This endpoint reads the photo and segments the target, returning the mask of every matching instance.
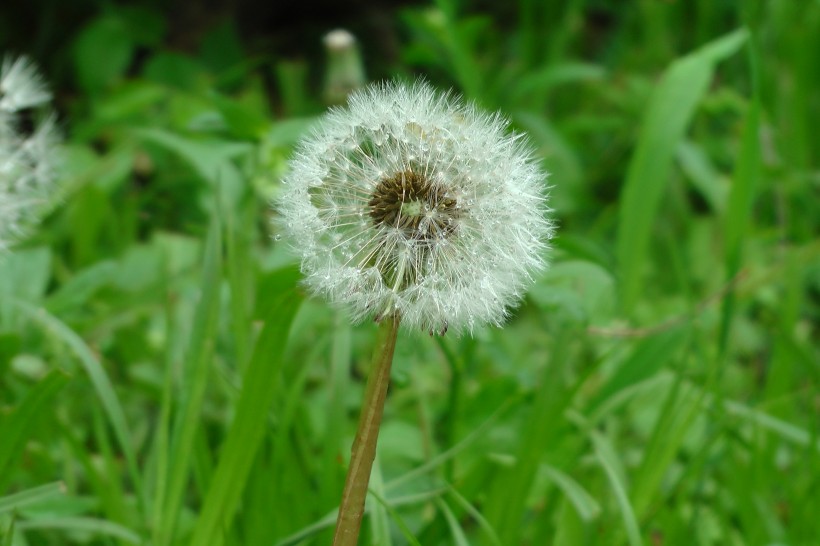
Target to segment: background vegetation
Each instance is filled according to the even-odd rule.
[[[816,1],[585,1],[504,3],[439,1],[398,7],[359,3],[289,16],[290,3],[178,3],[41,2],[0,7],[1,49],[34,55],[52,82],[66,139],[63,188],[41,230],[0,260],[0,543],[4,545],[327,545],[341,489],[375,326],[351,327],[344,314],[299,294],[293,260],[272,234],[270,206],[294,143],[323,110],[321,34],[343,24],[359,35],[369,79],[422,76],[503,113],[531,136],[548,169],[559,233],[548,270],[505,329],[481,329],[471,338],[400,336],[362,543],[381,545],[811,545],[820,538],[820,245],[819,96],[820,4]]]

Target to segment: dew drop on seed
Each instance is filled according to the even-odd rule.
[[[337,155],[335,147],[332,146],[328,146],[324,151],[322,155],[323,158],[329,161],[333,161]]]

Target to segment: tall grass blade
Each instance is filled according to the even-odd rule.
[[[650,98],[639,135],[636,149],[630,161],[620,201],[617,242],[617,254],[620,273],[621,299],[624,312],[631,314],[639,296],[647,259],[649,243],[663,192],[671,170],[674,152],[682,138],[700,100],[708,88],[716,63],[737,51],[745,42],[747,34],[745,30],[737,30],[674,62],[667,70]]]
[[[0,514],[29,506],[65,493],[66,488],[64,482],[54,482],[49,484],[44,485],[24,490],[17,493],[5,496],[0,498]]]
[[[183,401],[171,435],[171,449],[169,478],[163,500],[164,506],[158,532],[157,543],[162,546],[172,543],[185,489],[191,470],[192,457],[197,433],[200,426],[202,404],[207,384],[217,322],[219,306],[221,235],[219,221],[215,217],[211,224],[206,245],[202,277],[202,290],[189,343]]]
[[[142,482],[138,468],[136,452],[132,442],[132,435],[126,420],[122,405],[111,381],[102,364],[96,355],[80,336],[64,323],[43,308],[37,308],[22,302],[18,302],[21,310],[53,336],[61,341],[73,352],[88,375],[104,409],[106,416],[112,427],[116,438],[125,456],[132,483],[138,494],[138,499],[141,503],[143,499],[141,492]]]
[[[626,489],[626,481],[619,461],[613,447],[607,438],[597,431],[592,431],[591,435],[596,457],[606,474],[618,505],[619,506],[630,546],[639,546],[643,544],[637,519]]]
[[[52,371],[30,391],[20,405],[0,422],[0,490],[5,489],[6,481],[11,475],[10,467],[21,455],[29,435],[32,431],[37,420],[50,410],[50,403],[56,395],[68,382],[68,377],[60,371]],[[2,506],[2,499],[0,499],[0,506]]]
[[[228,528],[239,504],[253,461],[266,429],[265,423],[276,392],[291,323],[301,301],[297,292],[291,287],[283,291],[277,303],[269,308],[265,323],[245,374],[235,416],[222,449],[218,463],[191,541],[192,546],[214,546],[222,543],[223,530]]]

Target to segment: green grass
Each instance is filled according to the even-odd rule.
[[[400,333],[361,545],[815,545],[820,532],[816,506],[820,488],[820,140],[816,139],[820,4],[816,2],[608,2],[522,0],[515,7],[486,12],[468,3],[443,0],[390,12],[397,50],[388,58],[356,21],[371,78],[424,76],[438,88],[451,88],[488,108],[503,110],[530,137],[550,174],[551,202],[559,229],[547,270],[504,329],[480,328],[471,339]],[[270,206],[294,144],[323,110],[318,44],[304,43],[303,57],[254,54],[228,22],[204,33],[198,53],[174,53],[164,44],[164,19],[148,5],[99,13],[87,26],[69,29],[71,45],[43,61],[55,83],[66,140],[62,190],[40,229],[0,259],[0,545],[329,545],[377,327],[350,324],[345,314],[301,293],[295,259],[274,239]]]

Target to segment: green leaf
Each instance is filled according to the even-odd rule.
[[[291,148],[301,137],[307,134],[315,126],[317,122],[316,118],[292,118],[288,119],[278,120],[269,129],[264,138],[265,144],[271,147]]]
[[[757,48],[753,39],[751,49],[753,83],[755,87],[755,95],[746,114],[740,152],[731,187],[725,219],[725,244],[726,252],[725,261],[728,279],[733,278],[741,268],[743,243],[749,226],[754,201],[761,172],[762,163],[759,136],[761,110],[757,78]],[[724,301],[720,336],[719,341],[721,354],[726,350],[729,342],[729,332],[734,313],[735,299],[734,291],[731,291]]]
[[[602,434],[593,430],[591,434],[595,455],[606,474],[617,504],[620,509],[630,546],[640,546],[644,543],[641,538],[639,525],[626,490],[626,481],[621,462],[618,458],[613,447],[608,439]]]
[[[177,154],[189,164],[203,179],[211,184],[215,189],[219,189],[220,201],[230,205],[236,205],[246,185],[244,178],[237,167],[233,164],[232,159],[248,152],[250,148],[247,144],[225,141],[218,141],[214,140],[202,141],[184,138],[170,132],[158,129],[142,129],[136,132],[140,136]]]
[[[737,51],[745,41],[748,33],[744,30],[738,30],[674,62],[667,70],[650,98],[641,128],[636,150],[630,161],[620,201],[617,247],[618,262],[620,270],[621,298],[624,311],[630,315],[640,294],[650,238],[662,195],[670,174],[674,152],[683,137],[699,101],[706,91],[711,80],[715,63]]]
[[[653,376],[675,355],[688,334],[688,329],[683,327],[677,327],[647,338],[641,341],[630,355],[621,363],[612,376],[602,387],[598,393],[589,404],[587,412],[592,414],[604,405],[606,401],[621,392]],[[594,422],[597,418],[591,418]]]
[[[544,97],[557,85],[579,83],[602,80],[606,74],[605,69],[597,65],[580,62],[565,62],[557,65],[550,64],[540,69],[525,74],[516,81],[510,92],[510,103],[517,103],[531,96]]]
[[[180,90],[196,92],[201,85],[206,79],[206,71],[200,62],[186,55],[174,52],[158,52],[149,59],[144,70],[144,77],[149,81]]]
[[[20,405],[0,422],[0,487],[1,491],[4,486],[4,482],[11,477],[11,466],[19,457],[22,453],[29,435],[36,429],[35,424],[41,416],[51,411],[51,403],[56,394],[68,383],[68,377],[63,372],[55,370],[51,372],[31,390]],[[4,505],[0,499],[0,508]]]
[[[125,25],[118,17],[108,16],[103,16],[85,27],[77,38],[74,47],[74,63],[80,85],[87,91],[92,92],[99,91],[112,84],[123,75],[129,64],[134,50],[134,45]]]
[[[301,301],[298,292],[292,287],[279,293],[278,301],[267,310],[266,320],[247,370],[243,378],[243,387],[237,405],[236,414],[220,453],[219,462],[190,543],[195,546],[217,545],[222,543],[224,530],[229,528],[243,491],[255,456],[266,429],[265,425],[269,409],[277,392],[276,386],[279,379],[291,323]]]
[[[536,303],[545,308],[557,307],[573,319],[585,322],[597,322],[604,321],[611,315],[615,302],[615,282],[610,272],[596,263],[579,260],[571,260],[554,264],[530,291],[530,295]]]
[[[28,250],[20,250],[4,256],[0,260],[0,303],[14,299],[32,302],[38,302],[45,293],[51,274],[51,251],[47,248],[37,248]]]
[[[123,409],[112,383],[100,361],[92,350],[78,334],[57,318],[42,308],[36,308],[19,301],[19,306],[30,319],[39,324],[48,332],[61,341],[73,352],[87,373],[104,409],[119,444],[125,456],[131,477],[135,488],[140,489],[142,484],[138,470],[136,452],[132,443],[132,438]]]
[[[682,389],[679,378],[666,396],[666,400],[653,428],[652,434],[646,444],[640,466],[635,471],[631,497],[637,514],[643,519],[660,503],[666,502],[662,496],[665,490],[662,483],[681,446],[687,438],[687,434],[695,419],[700,415],[701,403],[700,397],[691,395],[688,389]]]
[[[83,305],[98,290],[111,283],[118,270],[116,263],[109,261],[101,261],[79,272],[60,287],[60,289],[49,297],[46,304],[51,313],[60,314],[69,309]]]
[[[457,546],[469,546],[469,542],[458,520],[449,505],[441,498],[436,498],[436,505],[444,516],[451,534],[451,539],[448,543]]]
[[[186,486],[190,475],[197,432],[201,425],[201,413],[214,347],[214,340],[219,314],[222,246],[219,221],[214,217],[208,235],[203,266],[200,298],[191,332],[186,360],[185,377],[180,404],[180,411],[176,419],[171,437],[170,469],[165,491],[160,493],[161,510],[157,510],[160,520],[156,523],[157,535],[155,542],[160,545],[172,544]]]
[[[32,488],[13,494],[2,497],[0,497],[0,514],[11,511],[16,511],[27,506],[34,505],[44,500],[51,499],[52,497],[65,494],[66,490],[65,485],[61,481],[48,484]]]
[[[5,377],[11,360],[19,353],[21,345],[21,336],[17,333],[12,333],[0,332],[0,377]]]
[[[394,546],[391,538],[388,514],[389,506],[386,501],[379,500],[378,502],[371,502],[368,511],[370,518],[371,543],[386,546]],[[374,462],[372,469],[369,486],[369,490],[371,498],[384,499],[384,484],[381,466],[381,456],[377,456]]]
[[[55,517],[53,518],[40,518],[19,522],[16,527],[21,531],[32,529],[54,529],[68,531],[80,531],[97,535],[109,536],[126,542],[130,544],[140,545],[144,543],[136,532],[120,524],[95,518],[79,517]]]
[[[415,537],[412,532],[393,506],[393,504],[399,504],[389,502],[377,492],[369,489],[369,494],[383,507],[392,518],[402,534],[404,538],[410,546],[422,546]],[[372,510],[368,510],[369,513]],[[435,498],[440,498],[436,496]]]
[[[708,203],[712,210],[721,213],[725,208],[730,186],[728,180],[719,173],[702,147],[692,142],[683,141],[677,149],[677,158],[682,169],[690,180],[693,186],[703,197]]]
[[[227,125],[233,135],[241,139],[256,140],[263,136],[268,126],[269,121],[265,112],[260,110],[256,105],[251,105],[229,98],[225,97],[218,93],[214,92],[209,95],[211,100],[219,110]]]
[[[759,427],[769,431],[790,442],[816,451],[820,455],[820,443],[818,427],[815,422],[815,430],[810,431],[738,402],[728,400],[723,403],[727,412],[742,418]]]
[[[600,515],[601,509],[600,504],[575,480],[570,476],[556,468],[550,465],[543,465],[547,475],[562,491],[574,507],[582,521],[588,522],[596,518]]]

